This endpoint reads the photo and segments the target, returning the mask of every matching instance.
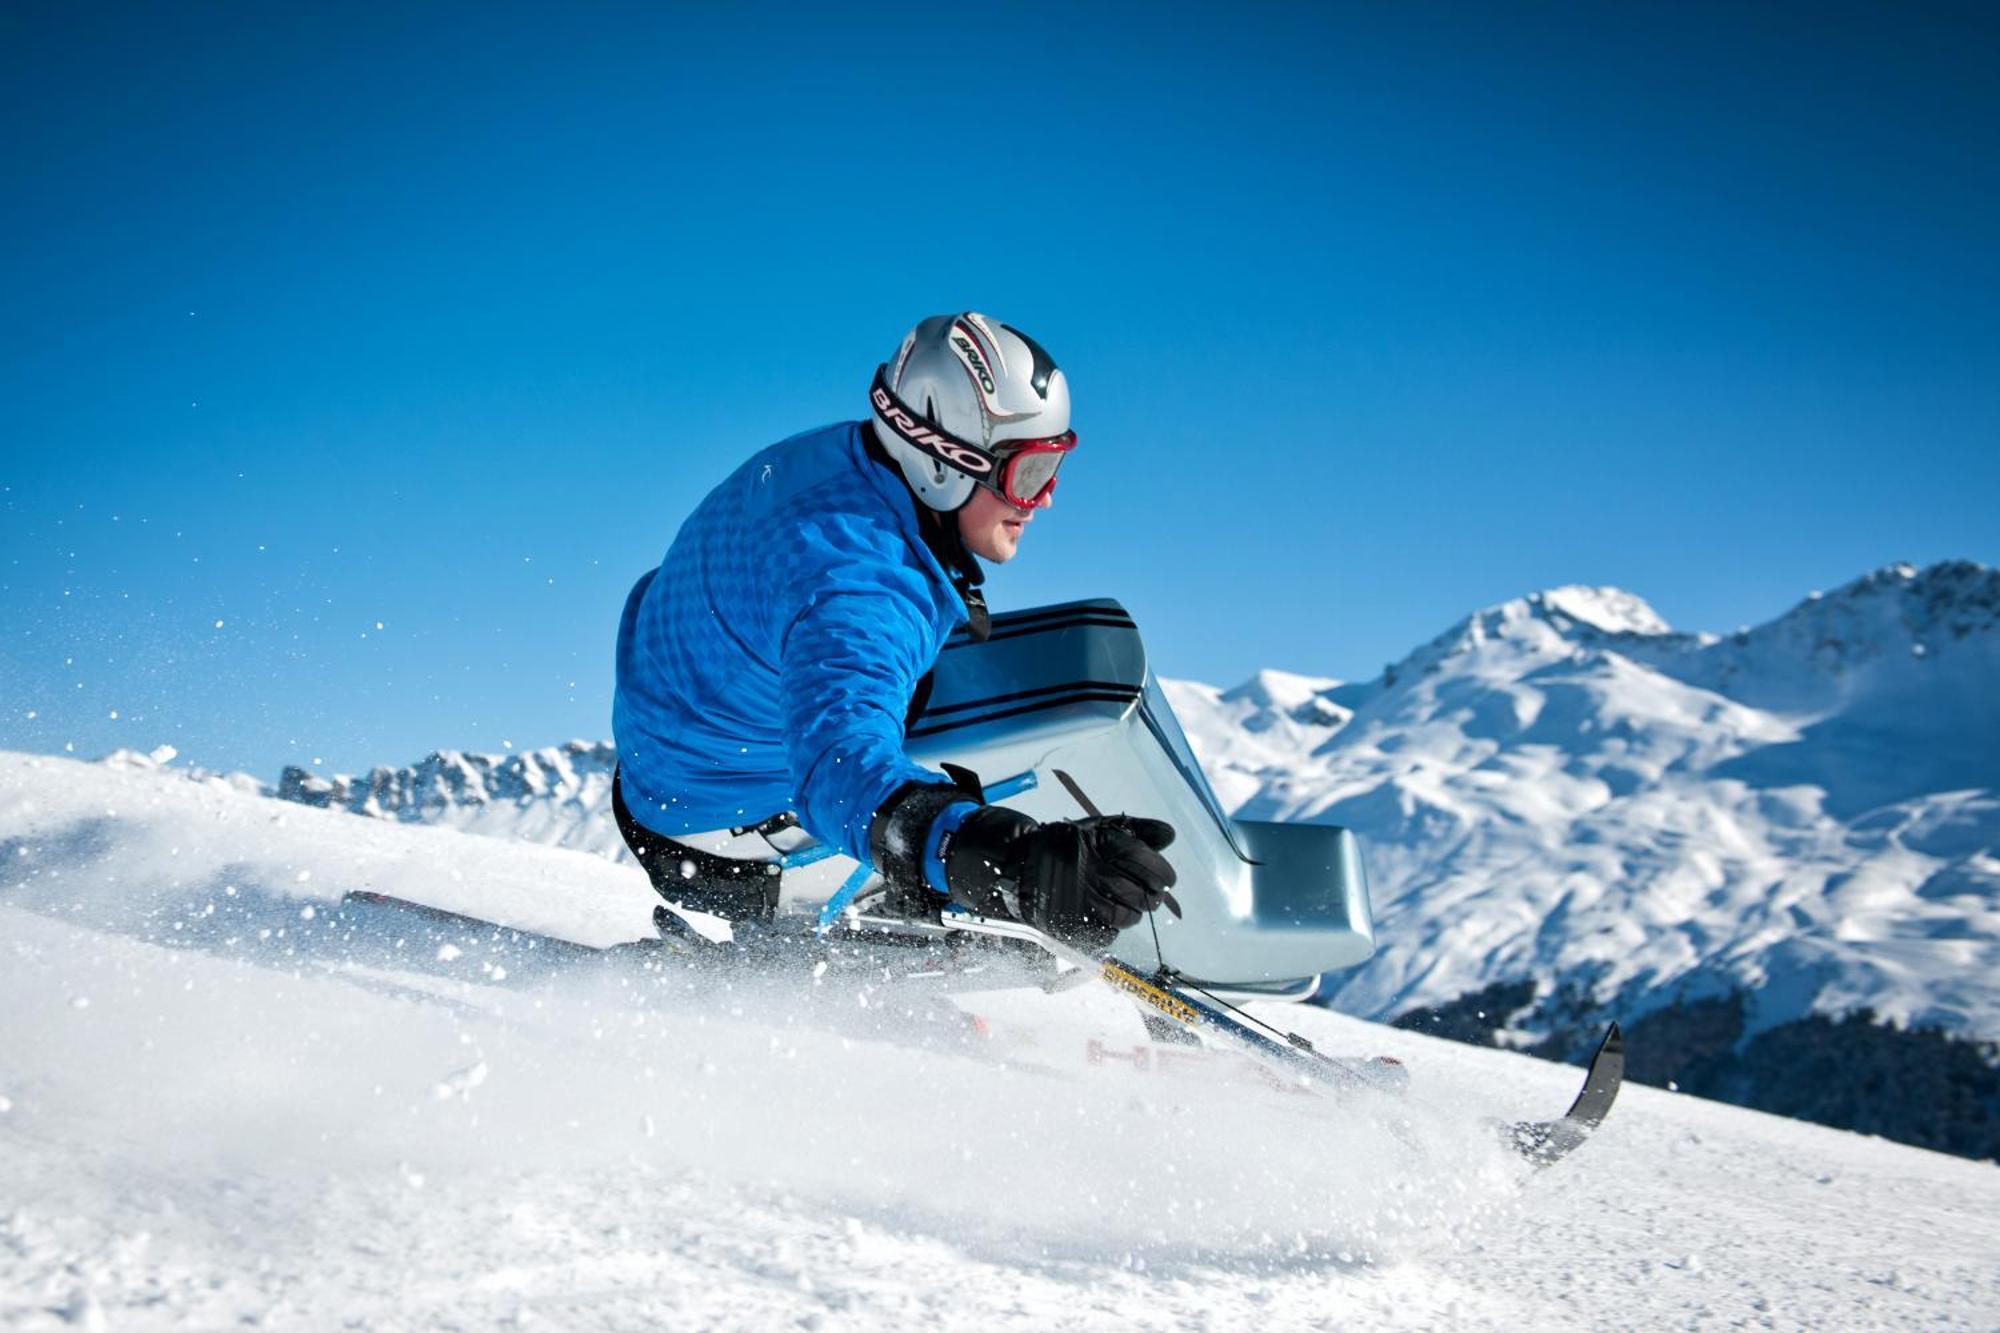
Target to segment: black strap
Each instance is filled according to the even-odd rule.
[[[670,904],[717,915],[731,921],[771,922],[778,906],[781,872],[776,862],[728,858],[691,847],[645,828],[632,814],[624,798],[620,774],[614,769],[611,806],[619,831],[658,894]]]
[[[983,643],[989,637],[991,625],[988,607],[982,590],[976,586],[955,584],[968,610],[967,630],[974,642]]]
[[[799,822],[795,813],[787,809],[760,822],[742,826],[732,827],[729,831],[737,837],[752,833],[760,834],[768,840],[775,834],[798,826]]]

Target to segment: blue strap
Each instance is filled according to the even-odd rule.
[[[996,803],[1023,792],[1035,789],[1038,785],[1038,779],[1034,770],[1030,770],[987,786],[984,793],[987,803]]]
[[[968,800],[953,803],[937,813],[927,833],[921,861],[924,876],[928,886],[942,897],[949,897],[949,887],[941,854],[944,839],[954,833],[971,814],[982,808],[978,803]]]
[[[823,936],[837,924],[840,916],[848,908],[875,873],[872,865],[865,861],[858,864],[855,870],[834,894],[829,898],[820,911],[816,933]]]
[[[793,869],[817,863],[836,854],[837,850],[831,843],[815,843],[781,856],[776,863],[783,869]]]

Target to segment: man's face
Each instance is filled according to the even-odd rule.
[[[1051,507],[1052,491],[1035,506],[1025,509],[1016,507],[986,486],[975,486],[967,503],[957,511],[959,530],[967,548],[977,556],[992,563],[1005,563],[1015,555],[1025,527],[1033,520],[1036,510]]]

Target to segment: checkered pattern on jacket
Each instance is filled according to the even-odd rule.
[[[916,685],[967,612],[944,570],[921,539],[914,500],[901,478],[867,457],[859,423],[843,423],[792,437],[753,456],[705,498],[676,535],[662,563],[633,589],[619,632],[613,720],[623,784],[632,813],[666,837],[753,822],[792,809],[808,832],[864,860],[870,820],[883,799],[909,780],[947,781],[910,761],[903,749],[903,721]]]

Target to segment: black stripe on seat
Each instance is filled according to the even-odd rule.
[[[1119,617],[1106,613],[1090,613],[1047,623],[1039,623],[1003,629],[997,623],[984,642],[994,642],[1011,638],[1088,626],[1096,626],[1136,630],[1136,624],[1128,617]],[[961,630],[955,632],[943,647],[945,651],[971,646],[976,642]]]
[[[1119,681],[1084,680],[985,697],[970,701],[928,708],[916,720],[919,725],[929,718],[945,714],[994,706],[1006,703],[1075,691],[1093,690],[1107,692],[1129,692],[1135,696],[1139,691],[1138,687]]]
[[[919,727],[908,734],[912,739],[1067,705],[1086,702],[1131,703],[1140,698],[1140,691],[1133,687],[1116,687],[1106,690],[1084,690],[975,716],[945,722],[935,726]]]

